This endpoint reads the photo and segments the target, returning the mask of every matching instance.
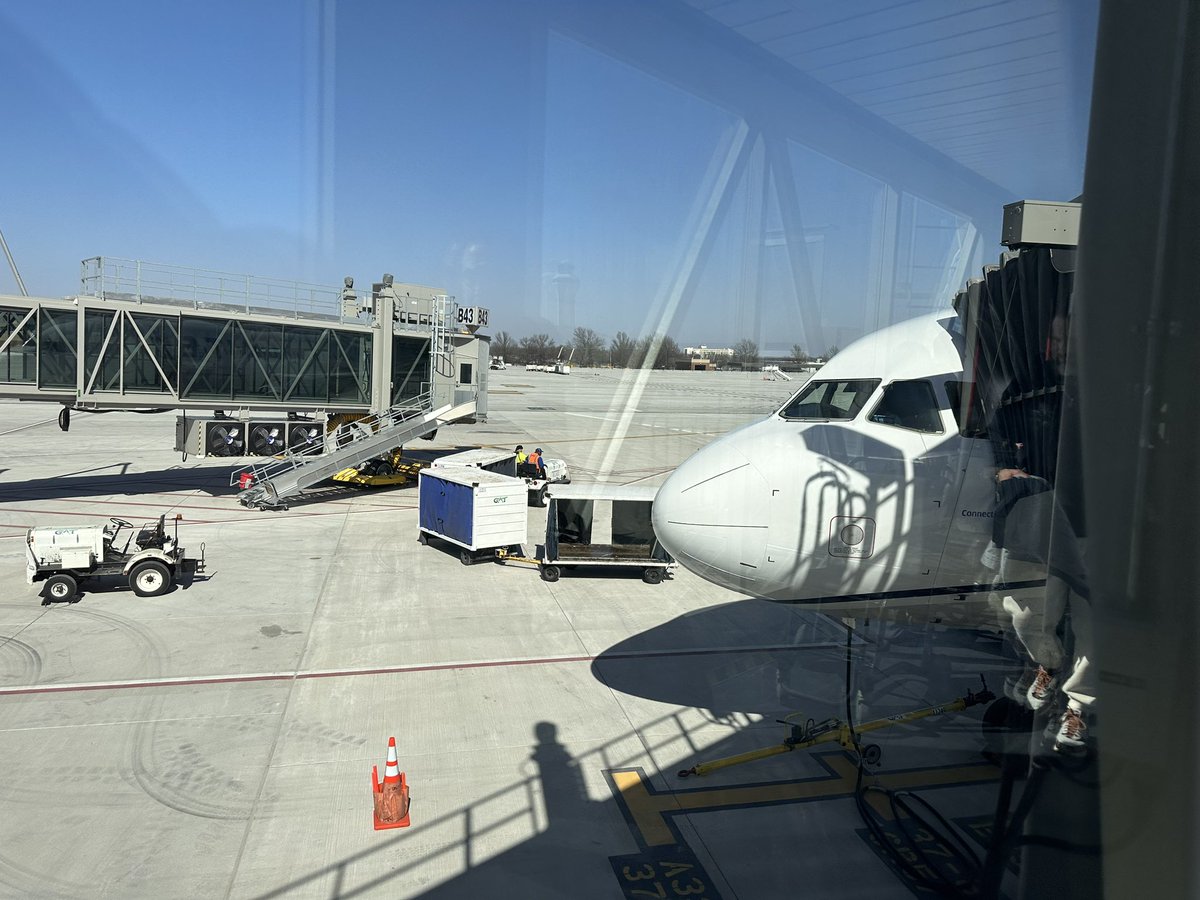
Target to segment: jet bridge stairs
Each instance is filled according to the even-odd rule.
[[[432,395],[428,393],[389,408],[382,413],[358,420],[334,432],[328,439],[337,445],[332,451],[318,445],[301,452],[288,452],[270,461],[233,473],[230,486],[241,484],[249,474],[249,484],[240,491],[238,499],[244,506],[261,509],[286,509],[288,500],[297,497],[307,488],[350,466],[363,462],[431,432],[443,424],[471,415],[475,410],[475,400],[432,408]]]

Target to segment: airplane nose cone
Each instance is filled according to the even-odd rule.
[[[653,521],[656,535],[665,548],[684,566],[703,577],[736,590],[750,590],[758,575],[765,552],[767,532],[766,511],[769,500],[769,488],[764,478],[732,441],[726,439],[709,446],[682,463],[659,489],[653,506]]]

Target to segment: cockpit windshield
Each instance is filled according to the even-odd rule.
[[[880,383],[880,379],[861,379],[837,381],[813,381],[806,385],[779,413],[784,418],[794,420],[853,420]]]

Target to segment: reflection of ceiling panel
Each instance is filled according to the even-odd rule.
[[[1082,132],[1092,43],[1079,37],[1088,25],[1066,11],[1088,5],[1061,0],[860,0],[852,5],[796,0],[688,0],[689,4],[752,43],[985,178],[1017,192],[1042,184],[1069,191],[1080,184],[1085,136]]]

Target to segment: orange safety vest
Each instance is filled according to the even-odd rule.
[[[536,452],[529,454],[526,461],[530,465],[536,467],[540,467],[541,456]]]

